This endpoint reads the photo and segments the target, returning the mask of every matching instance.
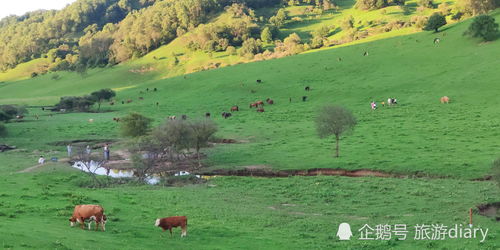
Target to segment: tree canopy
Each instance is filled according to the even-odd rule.
[[[494,21],[496,20],[492,17],[487,15],[481,15],[476,17],[471,24],[464,34],[473,37],[478,37],[485,41],[489,41],[493,40],[497,38],[499,33],[499,24]]]

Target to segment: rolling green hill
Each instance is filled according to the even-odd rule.
[[[132,111],[137,111],[155,119],[157,124],[170,115],[187,114],[191,118],[200,117],[210,111],[221,128],[219,136],[250,142],[218,147],[210,150],[209,164],[218,167],[234,167],[252,165],[266,165],[275,169],[333,168],[358,169],[366,168],[406,174],[427,174],[441,176],[451,176],[469,179],[482,177],[488,174],[491,161],[498,155],[498,126],[496,88],[496,67],[499,59],[492,51],[499,50],[499,41],[483,43],[461,36],[469,22],[446,26],[442,33],[421,33],[302,55],[229,67],[161,80],[154,80],[154,75],[120,71],[127,66],[92,71],[83,79],[69,73],[61,74],[61,80],[51,80],[51,74],[36,79],[4,84],[0,89],[1,103],[46,104],[56,103],[58,96],[87,93],[102,87],[113,87],[118,90],[117,105],[108,107],[113,113],[60,115],[43,122],[7,124],[12,135],[5,140],[10,143],[25,141],[20,146],[47,148],[46,141],[30,142],[42,126],[49,130],[50,140],[87,137],[115,137],[117,129],[111,118]],[[319,107],[327,103],[341,104],[354,111],[360,122],[353,134],[344,138],[341,147],[342,157],[336,160],[331,157],[333,145],[331,141],[317,139],[313,121]],[[273,98],[277,104],[266,107],[266,112],[260,115],[247,107],[251,101]],[[370,110],[369,103],[373,101],[381,102],[390,97],[395,97],[400,101],[397,107],[381,107],[375,111]],[[226,121],[218,115],[233,105],[239,105],[242,110]],[[439,98],[446,95],[451,97],[451,105],[440,105]],[[160,91],[139,94],[147,88],[157,87]],[[91,118],[97,121],[89,127],[82,123]],[[120,100],[137,100],[130,104],[120,105]],[[441,44],[432,43],[435,37],[441,38]],[[304,94],[308,96],[308,102],[299,101]],[[304,86],[310,86],[313,90],[305,93]],[[262,79],[263,84],[257,84],[255,79]],[[139,96],[144,97],[145,101],[138,101]],[[86,129],[77,131],[80,126]]]
[[[495,219],[479,215],[476,205],[497,202],[500,191],[493,181],[473,180],[491,175],[491,162],[499,157],[500,131],[498,70],[500,41],[484,42],[462,36],[471,20],[445,26],[440,33],[425,32],[391,37],[367,38],[374,40],[335,48],[328,48],[288,57],[236,65],[163,79],[171,71],[154,70],[172,58],[160,59],[173,51],[178,40],[139,59],[112,67],[91,69],[84,76],[71,72],[50,73],[30,79],[0,83],[0,104],[23,104],[31,106],[24,121],[7,123],[8,135],[0,140],[19,149],[0,153],[0,245],[6,249],[162,249],[166,247],[177,249],[417,249],[429,248],[450,249],[498,249],[499,226]],[[102,189],[89,188],[89,178],[61,161],[33,168],[39,156],[65,158],[64,142],[72,140],[114,140],[112,152],[130,146],[119,134],[118,125],[112,118],[121,117],[134,110],[154,119],[156,126],[169,116],[186,114],[191,119],[201,119],[207,111],[220,128],[217,137],[238,140],[232,144],[219,144],[204,151],[207,156],[202,170],[258,168],[277,170],[326,168],[356,170],[367,169],[406,175],[406,178],[351,177],[331,176],[272,178],[240,177],[215,177],[201,184],[188,184],[176,186],[147,186],[124,180]],[[326,104],[339,104],[353,111],[359,122],[352,133],[342,138],[340,148],[341,158],[333,158],[333,139],[318,139],[313,122],[320,107]],[[117,90],[115,105],[104,104],[101,113],[58,113],[41,110],[38,105],[53,105],[61,96],[86,94],[107,87]],[[474,211],[474,226],[490,230],[486,239],[414,240],[414,226],[423,224],[468,225],[470,208]],[[102,204],[109,219],[106,233],[69,228],[68,219],[75,204]],[[365,226],[405,224],[410,232],[406,240],[360,240],[360,227]],[[155,218],[184,214],[189,217],[188,238],[180,238],[178,228],[172,238],[153,226]],[[345,222],[351,224],[353,239],[341,242],[336,235],[339,224]],[[258,113],[248,107],[249,103],[271,97],[276,104],[264,106],[266,112]],[[228,119],[223,119],[220,114],[235,104],[241,108]],[[386,108],[380,104],[389,97],[398,98],[398,105]],[[441,105],[439,98],[448,95],[452,101]],[[370,110],[370,101],[379,103],[378,110]],[[215,53],[212,58],[236,59]],[[499,10],[490,14],[500,22]],[[182,74],[184,69],[179,68],[171,75]],[[152,66],[154,55],[160,62]],[[203,61],[195,52],[191,57]],[[127,100],[134,100],[128,104],[120,104]]]
[[[189,42],[207,26],[230,26],[239,22],[249,22],[253,30],[244,36],[260,37],[259,32],[266,27],[270,27],[269,20],[281,7],[287,14],[287,18],[283,25],[275,35],[272,42],[264,44],[263,48],[270,51],[274,49],[277,41],[282,41],[287,37],[294,33],[299,35],[303,44],[311,44],[312,33],[324,27],[329,31],[324,38],[324,47],[333,46],[343,46],[414,33],[421,30],[416,17],[424,19],[435,12],[443,12],[443,8],[450,13],[447,17],[448,23],[453,23],[451,11],[455,6],[455,1],[446,1],[438,0],[434,1],[435,8],[419,8],[416,0],[406,1],[405,5],[392,5],[381,9],[368,11],[355,8],[356,0],[340,0],[334,1],[336,7],[326,10],[317,7],[313,4],[303,4],[294,6],[284,5],[263,4],[259,1],[247,0],[242,2],[253,7],[254,14],[250,15],[236,16],[229,11],[223,11],[220,7],[214,8],[214,13],[206,14],[206,19],[197,26],[186,30],[184,34],[179,34],[173,39],[154,45],[150,45],[146,52],[140,51],[116,62],[108,64],[121,63],[118,67],[123,72],[131,69],[136,72],[146,71],[155,73],[157,79],[175,76],[210,69],[276,57],[263,55],[250,58],[224,50],[209,51],[202,49],[194,51],[188,48]],[[111,51],[109,46],[99,44],[99,39],[124,40],[144,40],[144,43],[154,43],[147,40],[156,40],[149,37],[123,37],[115,38],[111,31],[107,33],[103,31],[109,29],[116,33],[120,32],[119,28],[123,26],[126,34],[162,32],[158,30],[151,30],[145,27],[129,27],[135,22],[152,22],[148,18],[155,13],[161,12],[162,8],[166,9],[171,8],[171,0],[151,1],[152,7],[148,2],[140,11],[130,15],[111,28],[106,28],[102,25],[95,27],[90,24],[90,30],[98,29],[85,35],[80,31],[71,42],[78,45],[79,50],[54,48],[41,54],[39,58],[31,61],[17,63],[15,68],[0,72],[0,82],[12,82],[28,79],[34,71],[40,74],[59,70],[55,66],[65,61],[72,65],[66,68],[74,69],[79,63],[90,64],[92,60],[104,61],[96,64],[102,66],[107,65],[108,59],[96,59],[94,55],[86,55],[84,51],[103,51],[110,56],[121,52]],[[71,54],[69,58],[59,55],[60,59],[47,60],[48,56],[56,51],[60,54]],[[352,28],[345,28],[343,24],[348,18],[352,18]],[[228,5],[226,1],[216,1],[218,6]],[[76,3],[88,1],[93,2],[101,2],[105,0],[80,0]],[[107,4],[116,5],[115,0],[106,0]],[[232,33],[246,33],[240,30],[236,30]],[[62,14],[73,10],[63,9]],[[192,2],[208,2],[203,0],[196,0]],[[442,3],[446,3],[448,7],[442,8]],[[236,48],[240,48],[241,44],[237,44]],[[311,48],[307,45],[306,50]],[[135,47],[140,45],[129,45]]]

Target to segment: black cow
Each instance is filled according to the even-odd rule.
[[[232,116],[232,114],[227,112],[223,112],[222,115],[222,117],[226,119]]]

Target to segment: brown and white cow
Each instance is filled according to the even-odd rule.
[[[450,100],[450,98],[446,96],[444,96],[440,98],[441,103],[444,104],[444,103],[448,104]]]
[[[160,218],[156,220],[155,225],[155,226],[160,227],[165,231],[168,229],[170,232],[171,237],[172,235],[172,228],[180,226],[182,231],[181,236],[182,237],[188,236],[187,235],[187,217],[185,216],[174,216],[172,217]]]
[[[84,229],[85,220],[89,220],[88,228],[90,229],[92,221],[95,221],[96,225],[96,232],[100,223],[102,231],[105,231],[105,226],[107,219],[104,213],[104,209],[99,205],[76,205],[72,216],[69,220],[72,228],[76,222],[80,223],[82,229]]]

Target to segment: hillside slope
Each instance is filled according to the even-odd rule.
[[[292,34],[298,34],[304,47],[294,53],[318,47],[341,46],[408,34],[420,31],[422,24],[417,20],[424,19],[435,12],[443,12],[443,3],[447,3],[446,11],[450,12],[456,1],[435,0],[434,4],[435,8],[418,8],[416,0],[406,1],[405,6],[393,5],[376,10],[360,10],[355,7],[356,0],[334,0],[335,7],[324,8],[313,4],[287,5],[275,5],[271,2],[252,0],[241,1],[252,7],[227,8],[229,1],[217,0],[215,6],[203,0],[192,0],[193,8],[200,8],[199,14],[184,21],[178,17],[172,17],[177,9],[187,9],[176,5],[175,1],[163,0],[144,4],[141,10],[132,13],[116,24],[98,25],[91,25],[71,38],[72,43],[67,44],[62,40],[59,47],[51,45],[50,49],[39,48],[40,52],[32,57],[54,57],[50,60],[21,63],[15,68],[0,73],[0,82],[10,82],[29,79],[33,72],[43,74],[48,71],[74,70],[79,67],[90,67],[112,65],[119,63],[139,69],[146,68],[156,73],[158,77],[163,78],[257,60],[284,56],[279,53],[270,55],[278,44]],[[229,51],[225,48],[230,45],[240,50],[243,40],[250,37],[261,39],[260,33],[266,28],[276,27],[271,41],[263,44],[263,49],[269,52],[250,57]],[[201,35],[202,47],[195,51],[188,46],[195,37],[208,30],[215,36],[214,30],[206,27],[225,27],[217,32],[230,29],[229,33],[210,38],[205,34]],[[283,10],[287,17],[279,29],[269,22],[279,10]],[[208,43],[217,43],[231,36],[237,36],[218,48],[205,49]],[[313,33],[326,29],[320,45],[314,45]],[[448,13],[447,19],[449,23],[455,22]],[[347,20],[351,20],[352,27],[346,25]],[[108,4],[112,4],[115,0],[107,0]],[[105,1],[103,0],[79,0],[83,1]],[[181,21],[191,25],[180,25]],[[245,14],[236,14],[239,10]],[[190,11],[184,15],[191,16]],[[9,53],[15,50],[4,50]]]
[[[134,103],[104,107],[115,112],[58,115],[45,121],[7,124],[11,133],[6,142],[33,149],[55,149],[46,143],[59,140],[89,138],[111,138],[117,135],[117,126],[111,118],[133,111],[137,111],[155,119],[156,125],[170,115],[186,114],[192,118],[202,118],[206,112],[211,112],[220,129],[219,137],[241,140],[243,143],[220,146],[209,150],[209,164],[215,168],[235,168],[247,166],[263,165],[276,169],[338,168],[351,169],[372,169],[398,173],[432,175],[471,179],[489,174],[491,161],[498,155],[500,118],[498,111],[499,99],[495,96],[500,87],[496,82],[499,59],[495,52],[500,50],[500,41],[484,43],[461,36],[470,21],[446,27],[442,33],[422,33],[279,59],[234,66],[156,81],[143,82],[126,74],[116,74],[127,88],[118,91],[117,101],[132,99]],[[313,121],[319,107],[328,103],[339,104],[353,110],[359,122],[353,133],[341,139],[341,159],[333,159],[333,142],[317,138]],[[59,95],[79,92],[86,93],[99,87],[111,87],[104,81],[70,86],[65,82],[40,86],[33,94],[28,91],[33,85],[33,80],[1,86],[0,100],[4,103],[49,103]],[[265,107],[265,112],[260,114],[248,108],[249,102],[273,98],[277,104]],[[239,105],[242,110],[226,121],[220,117],[220,113],[228,110],[233,105]],[[390,97],[397,97],[399,104],[395,107],[381,107],[380,103]],[[445,95],[451,97],[451,105],[441,105],[438,98]],[[370,101],[378,101],[380,108],[375,111],[370,110]],[[159,88],[159,92],[145,92],[146,87]],[[441,44],[432,43],[435,37],[441,38]],[[96,121],[90,125],[84,124],[89,118]],[[306,102],[300,101],[303,95],[309,96]],[[310,86],[312,90],[305,93],[304,86]],[[261,79],[263,83],[257,84],[256,79]],[[497,11],[494,15],[498,19],[500,15]]]

